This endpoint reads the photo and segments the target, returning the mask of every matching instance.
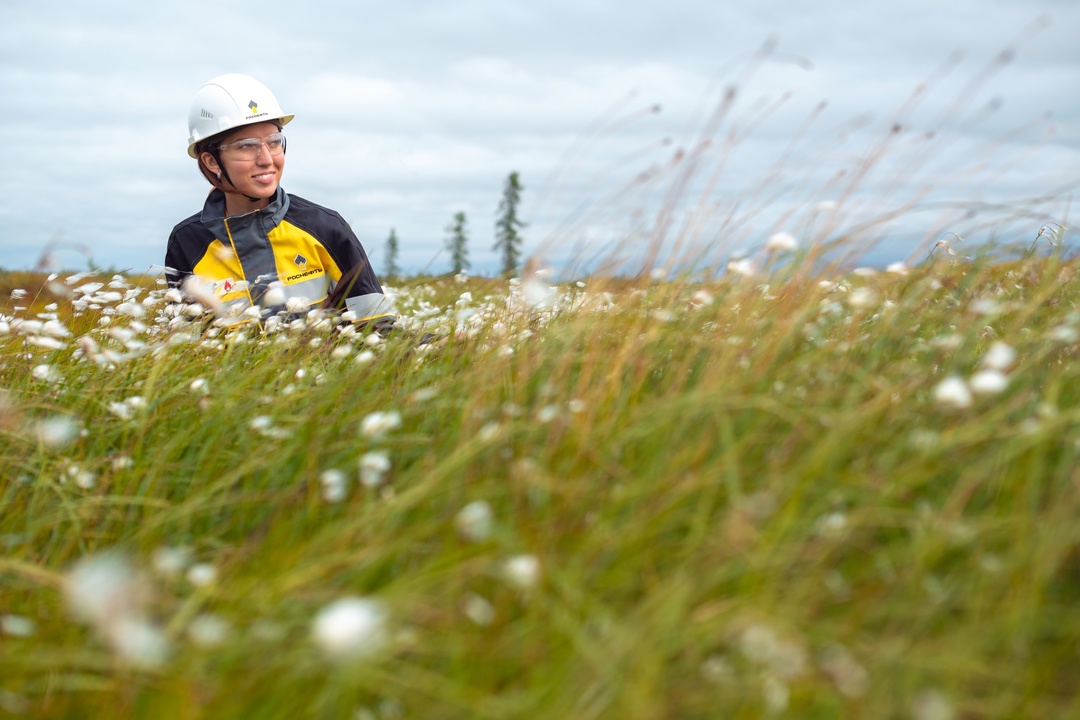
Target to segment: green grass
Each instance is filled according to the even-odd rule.
[[[77,350],[81,334],[122,355],[131,351],[105,333],[132,320],[118,313],[107,328],[62,296],[55,311],[75,332],[60,350],[31,345],[12,327],[0,342],[0,616],[0,712],[38,717],[269,718],[754,718],[773,712],[788,717],[1042,718],[1080,716],[1080,614],[1080,428],[1076,265],[1057,256],[1011,261],[987,256],[967,263],[939,257],[906,273],[805,275],[796,262],[778,264],[771,277],[608,284],[598,279],[560,288],[555,310],[531,308],[517,287],[445,278],[401,289],[398,302],[409,329],[374,347],[368,365],[354,360],[368,345],[323,329],[279,333],[156,331],[153,305],[135,336],[151,350],[122,361],[93,362]],[[168,659],[139,666],[72,614],[63,595],[76,561],[117,552],[143,577],[141,601],[122,606],[168,638]],[[313,620],[327,604],[349,595],[374,598],[387,610],[387,641],[370,655],[344,661],[329,658],[312,636]],[[971,379],[995,341],[1015,349],[1005,389],[956,408],[936,398],[935,387],[948,376]],[[155,551],[180,547],[216,569],[217,581],[203,586],[155,570]],[[491,534],[472,542],[458,530],[457,513],[479,499],[493,510]],[[393,464],[381,488],[358,483],[358,460],[369,451],[385,451]],[[540,561],[537,584],[523,589],[506,578],[504,561],[524,553]],[[38,439],[41,419],[68,417],[84,431],[66,444]],[[374,412],[398,412],[402,423],[377,439],[361,433],[362,420]],[[350,478],[345,501],[326,501],[319,475],[332,468]],[[208,614],[230,628],[210,646],[192,641],[191,630]],[[21,311],[0,307],[5,317],[32,317],[53,299],[41,281]],[[450,333],[439,347],[416,346],[422,328]],[[146,401],[125,419],[109,406],[134,396]],[[38,380],[33,369],[48,364],[52,377]]]

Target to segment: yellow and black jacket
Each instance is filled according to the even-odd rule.
[[[293,313],[308,307],[344,308],[355,313],[359,322],[393,318],[392,309],[357,237],[338,213],[286,192],[279,187],[268,207],[241,215],[226,217],[224,192],[213,189],[201,211],[175,226],[168,240],[165,263],[169,285],[179,288],[192,274],[211,285],[216,295],[229,307],[230,314],[238,314],[252,305],[261,306],[263,318],[286,308]],[[269,296],[275,303],[269,306],[263,301],[272,283],[276,290]]]

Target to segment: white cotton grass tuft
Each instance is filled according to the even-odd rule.
[[[97,479],[97,475],[93,472],[86,469],[75,463],[69,463],[66,467],[66,477],[71,480],[79,487],[85,490],[89,490],[95,487]]]
[[[971,405],[973,400],[971,390],[962,378],[950,375],[937,384],[933,390],[933,397],[936,402],[943,406],[959,409],[967,408]]]
[[[461,509],[455,517],[454,523],[459,535],[464,539],[471,542],[481,542],[487,540],[492,533],[494,522],[493,512],[490,505],[485,500],[478,500],[470,503]]]
[[[548,284],[537,274],[531,274],[522,281],[521,286],[522,295],[527,304],[536,309],[541,309],[553,305],[557,295],[557,288]]]
[[[116,312],[133,318],[140,318],[145,316],[145,306],[131,302],[124,302],[116,307]]]
[[[484,424],[477,433],[477,438],[482,442],[489,442],[496,439],[499,435],[502,429],[502,426],[499,422],[494,421]]]
[[[59,380],[59,373],[51,366],[47,364],[40,364],[33,367],[31,373],[33,378],[41,381],[52,382]]]
[[[975,299],[968,307],[968,311],[973,314],[988,317],[993,317],[1001,314],[1003,310],[1001,303],[993,297],[986,296]]]
[[[769,626],[762,624],[752,624],[743,630],[739,638],[739,648],[748,659],[768,669],[779,678],[794,679],[805,673],[807,664],[806,652],[802,645],[795,641],[781,636]]]
[[[475,593],[469,593],[464,599],[462,603],[462,609],[466,616],[475,624],[479,626],[488,626],[493,622],[496,616],[496,612],[494,606],[484,597]]]
[[[310,300],[305,297],[289,297],[285,303],[285,308],[287,312],[295,314],[301,313],[310,307]]]
[[[338,503],[343,501],[347,498],[348,490],[348,479],[345,473],[336,469],[327,469],[320,474],[319,479],[322,497],[326,502],[333,503]]]
[[[709,306],[713,304],[714,298],[710,293],[703,289],[699,289],[690,297],[690,305],[695,308],[701,308]]]
[[[1008,386],[1008,379],[1001,371],[994,369],[987,369],[976,372],[968,381],[971,391],[976,394],[983,395],[994,395],[1003,392]]]
[[[855,309],[870,309],[878,304],[878,297],[876,293],[873,289],[866,287],[860,287],[855,289],[846,296],[846,300],[849,306]]]
[[[49,320],[43,323],[41,330],[41,334],[47,337],[60,339],[70,337],[71,333],[68,328],[58,321],[54,320]]]
[[[210,284],[202,281],[197,276],[193,275],[185,279],[182,288],[183,294],[196,301],[187,311],[189,315],[196,316],[201,315],[206,306],[219,315],[224,314],[224,307]]]
[[[42,336],[31,336],[26,338],[26,342],[32,345],[48,350],[57,350],[65,348],[67,344],[60,340],[54,338]]]
[[[531,554],[520,554],[506,558],[503,562],[501,568],[501,574],[510,584],[521,590],[529,590],[535,587],[541,578],[541,566],[538,558]]]
[[[276,281],[269,284],[266,291],[261,298],[261,303],[263,307],[271,307],[284,305],[288,299],[283,285],[280,281]]]
[[[126,558],[118,554],[106,553],[87,557],[77,562],[66,576],[63,588],[68,607],[75,617],[91,626],[113,649],[119,657],[135,666],[151,668],[160,666],[166,659],[169,651],[168,642],[162,631],[150,621],[145,609],[149,596],[147,586]]]
[[[185,546],[160,546],[151,555],[152,566],[156,573],[165,577],[178,577],[186,570],[191,563],[193,556],[192,548]]]
[[[832,643],[823,649],[820,656],[820,664],[822,668],[831,678],[839,691],[847,697],[856,698],[865,695],[869,687],[869,674],[846,647],[838,643]]]
[[[756,274],[756,270],[752,261],[747,258],[730,260],[727,265],[727,269],[729,273],[746,277],[752,277]]]
[[[538,410],[535,415],[536,420],[541,424],[548,424],[557,418],[559,414],[559,407],[552,405],[547,405]]]
[[[129,456],[123,455],[116,455],[111,458],[109,465],[115,471],[120,471],[132,468],[135,464],[134,460]]]
[[[0,635],[6,635],[12,637],[28,638],[34,636],[37,630],[37,623],[32,619],[23,615],[13,614],[0,615]]]
[[[1016,360],[1017,353],[1011,346],[1004,342],[1000,341],[995,341],[990,347],[982,358],[980,363],[982,367],[991,370],[995,370],[1003,372],[1008,370],[1012,367]]]
[[[215,566],[209,563],[195,563],[190,566],[187,571],[186,576],[189,582],[196,587],[209,587],[216,583],[218,576],[218,572]]]
[[[351,596],[334,601],[320,610],[313,621],[312,638],[316,645],[330,658],[336,660],[357,659],[374,655],[386,645],[389,636],[387,628],[387,613],[381,602],[370,598]]]
[[[385,482],[386,476],[392,466],[389,455],[386,451],[377,450],[366,453],[359,458],[359,473],[360,481],[366,488],[377,488]]]
[[[919,692],[914,698],[911,704],[912,715],[915,720],[953,720],[955,713],[953,706],[939,690],[928,689]]]
[[[290,431],[275,426],[272,419],[268,416],[260,415],[252,418],[249,424],[250,429],[265,437],[275,439],[282,439],[287,438],[291,435]]]
[[[385,436],[388,432],[397,428],[401,425],[401,416],[399,412],[395,411],[389,411],[387,412],[377,412],[371,413],[364,417],[361,422],[360,431],[363,436],[369,439],[376,440],[380,439]]]
[[[69,446],[79,434],[81,430],[81,424],[71,417],[64,415],[58,415],[38,421],[34,427],[34,435],[41,444],[49,449],[60,450]]]
[[[140,603],[141,583],[130,563],[122,556],[114,554],[103,554],[88,557],[76,563],[66,577],[65,594],[70,610],[78,619],[91,623],[105,623],[115,616],[135,613]]]
[[[798,242],[794,235],[789,232],[777,232],[770,236],[766,243],[766,249],[770,251],[779,252],[784,252],[793,251],[798,249]]]
[[[217,615],[207,613],[199,615],[192,620],[187,629],[188,639],[199,648],[209,649],[222,646],[232,633],[232,628],[228,621]]]

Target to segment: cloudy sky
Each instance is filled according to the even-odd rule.
[[[1080,8],[1076,0],[820,0],[811,4],[770,0],[549,0],[543,3],[484,0],[369,2],[362,0],[97,2],[6,0],[0,1],[0,126],[7,156],[0,169],[0,268],[31,268],[51,242],[54,267],[158,270],[171,227],[200,208],[208,188],[186,151],[188,106],[202,82],[224,72],[247,72],[269,85],[295,120],[290,126],[284,189],[338,210],[351,223],[381,272],[390,228],[401,238],[399,264],[411,271],[445,272],[444,230],[456,211],[467,213],[474,272],[494,272],[493,226],[503,184],[511,170],[520,173],[526,251],[557,267],[614,258],[636,262],[651,255],[707,264],[760,247],[773,232],[790,231],[803,243],[848,234],[868,248],[867,263],[916,257],[940,237],[961,251],[989,238],[1024,246],[1045,223],[1067,223],[1080,183]]]

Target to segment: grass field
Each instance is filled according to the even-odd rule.
[[[214,327],[152,282],[122,278],[8,277],[0,314],[0,715],[46,718],[757,718],[1059,718],[1080,716],[1080,381],[1077,264],[1058,255],[964,260],[941,253],[912,268],[811,273],[794,250],[763,271],[745,263],[715,282],[682,278],[620,283],[437,279],[396,288],[403,329],[383,340],[315,316],[272,334]],[[445,336],[439,344],[417,345],[423,331]]]

